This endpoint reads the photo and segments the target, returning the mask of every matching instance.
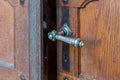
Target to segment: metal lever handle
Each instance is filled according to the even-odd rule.
[[[48,38],[53,41],[59,40],[72,45],[76,47],[80,47],[84,46],[83,40],[82,42],[81,40],[77,38],[72,38],[67,36],[70,36],[72,33],[71,29],[66,25],[68,24],[65,24],[60,30],[59,32],[58,32],[54,30],[48,33]],[[64,35],[66,36],[63,36]]]

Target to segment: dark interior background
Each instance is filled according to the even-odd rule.
[[[56,29],[56,1],[54,0],[43,0],[44,2],[43,10],[44,12],[43,11],[44,15],[44,34],[43,32],[44,40],[43,38],[44,46],[44,55],[43,53],[44,57],[44,67],[43,65],[44,71],[44,80],[57,80],[57,51],[56,42],[53,42],[49,40],[47,36],[48,32],[52,31],[52,30]]]

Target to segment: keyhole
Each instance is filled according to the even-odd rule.
[[[64,62],[68,62],[67,55],[65,53],[64,58]]]

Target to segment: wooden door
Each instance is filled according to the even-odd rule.
[[[74,37],[79,38],[83,41],[85,45],[82,47],[76,48],[70,45],[69,46],[64,43],[58,41],[58,52],[57,56],[58,60],[58,80],[120,80],[120,0],[57,0],[57,12],[58,30],[64,24],[62,23],[66,23],[69,25],[73,32],[73,35],[70,37]],[[64,64],[64,54],[68,56],[66,59],[69,60],[65,63],[69,65],[66,65]],[[65,11],[67,15],[65,17]],[[67,18],[69,20],[64,20]],[[67,69],[65,68],[63,67],[67,67]]]
[[[40,6],[38,8],[38,4],[39,6],[40,4],[40,0],[32,0],[27,1],[29,0],[0,0],[0,80],[41,80],[41,68],[40,64],[42,62],[38,60],[42,60],[41,59],[40,53],[41,55],[40,46],[41,41],[40,38]],[[31,22],[29,25],[29,21]],[[32,1],[33,1],[35,2],[33,3]],[[38,10],[38,11],[35,10],[39,9]],[[35,36],[35,37],[33,36],[34,34]],[[34,19],[33,17],[34,14]],[[32,24],[37,24],[35,25]],[[37,2],[39,3],[36,3]],[[34,5],[36,6],[33,6]]]
[[[28,61],[28,46],[27,48],[28,42],[28,24],[27,15],[28,17],[27,8],[25,7],[23,9],[23,3],[24,5],[25,6],[27,6],[26,2],[21,2],[21,5],[19,1],[20,0],[0,0],[0,80],[20,80],[20,78],[19,76],[23,77],[27,77],[25,78],[28,79],[28,68],[29,70]],[[21,15],[22,14],[24,15]]]

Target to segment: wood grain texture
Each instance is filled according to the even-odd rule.
[[[0,7],[1,11],[0,11],[0,14],[1,16],[0,17],[2,17],[2,18],[0,18],[0,19],[4,19],[0,21],[0,30],[2,31],[0,32],[0,36],[2,36],[2,37],[0,37],[2,40],[6,42],[2,42],[3,43],[1,46],[5,48],[8,55],[6,55],[6,58],[4,58],[4,55],[5,55],[4,51],[0,51],[4,53],[0,53],[1,56],[1,58],[7,59],[5,61],[10,63],[5,63],[3,62],[1,63],[1,65],[2,65],[2,63],[3,63],[3,66],[0,66],[0,80],[20,80],[20,76],[23,75],[25,76],[25,79],[29,80],[29,56],[28,56],[28,49],[29,47],[28,47],[28,35],[29,33],[28,33],[28,0],[26,0],[24,6],[21,6],[21,4],[19,3],[19,0],[15,0],[14,2],[13,0],[2,0],[0,1],[0,5],[1,7]],[[6,68],[5,65],[11,66],[8,64],[11,63],[14,64],[14,68]],[[7,44],[5,46],[2,45]],[[10,56],[7,58],[7,56]],[[9,47],[7,48],[7,47]],[[10,57],[12,57],[10,58]],[[7,41],[8,41],[8,42]],[[4,50],[4,49],[3,49]],[[3,56],[2,56],[3,55]],[[11,58],[12,58],[12,59]]]
[[[2,0],[0,2],[0,61],[7,62],[14,65],[14,9],[13,8],[9,3]],[[2,66],[1,64],[0,66]]]
[[[3,72],[1,73],[3,74],[0,73],[0,80],[20,80],[19,75],[18,77],[18,72],[15,70],[2,67],[0,67],[0,72]]]
[[[120,40],[119,42],[120,36],[120,25],[119,20],[120,22],[120,15],[119,17],[120,11],[120,4],[119,6],[120,1],[118,0],[109,0],[103,1],[105,0],[101,0],[96,3],[91,3],[91,5],[89,5],[84,9],[80,10],[80,18],[81,26],[80,24],[81,29],[80,30],[82,39],[84,40],[86,44],[84,48],[83,47],[81,53],[82,53],[81,57],[82,67],[81,69],[83,74],[88,75],[92,77],[94,77],[98,80],[119,80],[120,78],[120,68],[119,70],[120,62],[120,54],[119,56],[120,50]]]
[[[29,30],[29,41],[30,49],[29,47],[30,61],[30,80],[43,80],[42,77],[42,71],[44,70],[41,70],[42,64],[42,60],[43,62],[42,57],[42,53],[43,55],[42,51],[43,47],[42,49],[43,46],[42,43],[43,35],[42,37],[43,32],[42,34],[43,29],[42,31],[42,26],[41,22],[43,17],[40,17],[43,15],[42,11],[42,7],[43,3],[42,5],[42,0],[29,0],[29,27],[30,25]]]
[[[120,36],[120,15],[119,17],[120,11],[120,4],[119,6],[120,1],[118,0],[98,0],[100,1],[96,1],[89,3],[90,4],[85,7],[82,7],[76,8],[70,5],[70,3],[66,5],[62,5],[59,3],[60,4],[59,7],[65,6],[69,6],[70,8],[70,26],[73,31],[73,36],[71,37],[78,37],[84,41],[85,45],[83,48],[76,49],[71,46],[70,47],[71,53],[70,57],[71,63],[71,70],[69,73],[59,70],[60,68],[61,60],[60,62],[61,50],[61,44],[59,44],[58,49],[58,73],[58,78],[59,80],[63,80],[63,78],[67,76],[71,80],[119,80],[120,78],[120,68],[119,70],[120,64],[120,41],[119,42]],[[60,10],[58,13],[58,26],[60,23],[61,19]],[[74,3],[78,3],[83,0],[78,0]],[[76,76],[78,73],[79,77]]]
[[[24,75],[26,79],[29,79],[29,53],[28,55],[29,45],[28,47],[29,43],[29,37],[28,39],[29,35],[29,30],[28,32],[29,28],[29,26],[28,22],[29,24],[28,17],[28,0],[26,0],[24,6],[20,4],[19,0],[18,1],[17,5],[18,3],[19,5],[15,7],[15,66],[18,72],[19,72],[19,76]]]

